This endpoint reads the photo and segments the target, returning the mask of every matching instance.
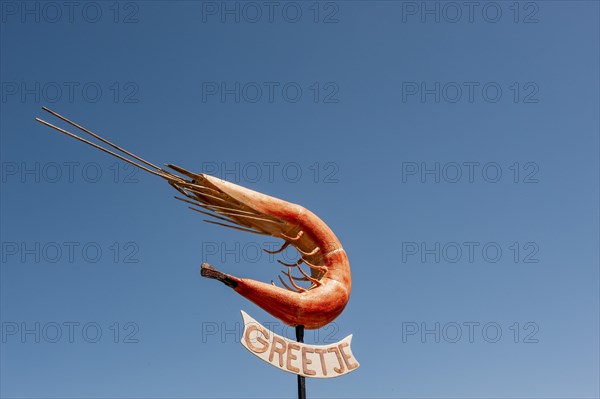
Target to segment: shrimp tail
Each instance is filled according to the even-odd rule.
[[[222,282],[226,285],[232,288],[236,288],[238,284],[235,279],[228,275],[219,271],[206,262],[201,265],[201,276],[208,278],[215,279]]]

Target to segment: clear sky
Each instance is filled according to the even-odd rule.
[[[0,396],[10,398],[98,398],[295,397],[296,378],[251,356],[239,343],[242,309],[277,333],[292,338],[292,331],[223,285],[198,276],[202,260],[234,275],[277,281],[278,263],[257,248],[274,246],[277,241],[202,223],[203,217],[172,198],[176,192],[160,179],[140,172],[34,122],[34,117],[50,118],[40,107],[46,105],[154,162],[177,164],[195,171],[203,171],[307,207],[331,225],[349,254],[353,280],[352,298],[343,314],[330,327],[306,333],[306,342],[323,344],[353,334],[353,350],[362,367],[336,380],[307,380],[308,397],[476,398],[590,398],[599,396],[599,6],[597,1],[465,2],[336,1],[332,2],[71,2],[1,1],[1,315]]]

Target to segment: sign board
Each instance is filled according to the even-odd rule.
[[[351,346],[352,335],[348,336],[339,342],[327,345],[314,345],[299,343],[278,335],[267,329],[246,313],[241,311],[244,322],[244,330],[241,342],[250,352],[271,365],[285,371],[306,377],[315,378],[332,378],[346,374],[358,368],[359,364],[352,353]]]

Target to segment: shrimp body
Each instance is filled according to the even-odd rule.
[[[277,218],[284,222],[280,226],[262,222],[260,227],[266,229],[270,235],[281,238],[289,245],[295,247],[301,255],[302,263],[310,265],[311,275],[315,280],[313,288],[297,292],[254,280],[228,276],[235,284],[234,290],[278,319],[291,326],[302,325],[309,329],[320,328],[334,320],[344,309],[350,297],[351,285],[351,276],[348,258],[338,239],[328,226],[312,212],[301,206],[248,189],[204,174],[205,179],[233,198],[246,204],[262,214]],[[253,228],[259,227],[257,222]]]
[[[290,285],[280,276],[281,287],[250,279],[237,277],[223,273],[205,263],[201,267],[201,276],[219,280],[278,319],[291,326],[301,325],[309,329],[320,328],[334,320],[344,309],[349,300],[351,289],[351,274],[348,258],[338,239],[328,226],[315,214],[301,206],[204,174],[197,174],[175,165],[165,165],[172,170],[164,169],[137,156],[43,106],[44,110],[118,151],[117,153],[40,119],[36,118],[38,122],[164,179],[183,196],[175,199],[191,204],[190,209],[215,219],[207,222],[247,232],[281,238],[284,242],[280,250],[267,252],[276,255],[292,245],[301,256],[296,263],[278,262],[288,270],[283,272]],[[310,283],[310,288],[297,285],[299,281]],[[301,266],[309,269],[308,274]],[[292,270],[299,274],[293,275]]]

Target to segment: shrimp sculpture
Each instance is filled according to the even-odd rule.
[[[202,276],[220,281],[286,324],[292,326],[301,325],[308,329],[317,329],[333,321],[343,310],[348,302],[351,290],[351,274],[348,258],[338,239],[328,226],[317,216],[302,206],[260,193],[206,174],[196,174],[175,165],[166,164],[174,173],[152,164],[47,108],[42,109],[122,153],[121,155],[38,118],[38,122],[131,164],[147,172],[163,178],[183,196],[174,198],[192,205],[190,209],[217,219],[206,222],[247,232],[281,238],[284,242],[279,250],[265,252],[273,254],[281,253],[290,245],[302,255],[296,263],[278,262],[285,267],[284,276],[289,280],[289,286],[280,275],[280,281],[284,288],[250,279],[236,277],[219,271],[205,262],[201,267]],[[304,288],[296,282],[302,282],[311,286]],[[307,266],[310,272],[303,271],[302,264]],[[300,275],[292,275],[295,268]]]

